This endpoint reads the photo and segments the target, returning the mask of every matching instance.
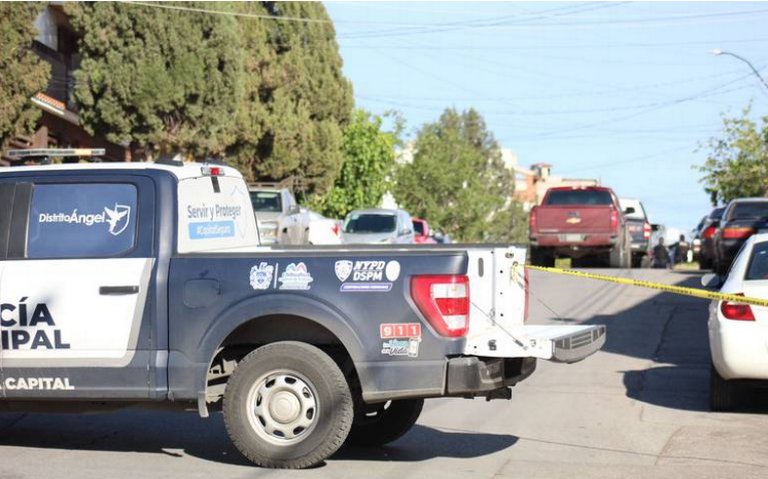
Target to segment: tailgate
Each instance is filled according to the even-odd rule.
[[[525,325],[526,286],[527,278],[524,267],[526,250],[521,247],[506,248],[472,249],[468,251],[469,259],[468,275],[470,279],[470,326],[464,353],[473,356],[506,358],[531,357],[557,362],[570,363],[579,361],[598,351],[605,344],[606,326],[600,325]]]
[[[610,215],[611,207],[606,205],[594,206],[584,206],[574,205],[572,206],[539,206],[536,211],[537,229],[538,233],[611,233]]]

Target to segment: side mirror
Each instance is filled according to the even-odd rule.
[[[293,205],[291,205],[288,210],[288,214],[294,215],[295,214],[299,214],[300,212],[300,206],[295,204]]]
[[[713,273],[709,273],[701,277],[701,282],[702,286],[709,288],[716,288],[720,286],[721,280],[719,275]]]
[[[634,207],[628,207],[624,210],[624,214],[631,214],[636,212],[634,211],[636,211]]]
[[[655,232],[659,230],[660,225],[656,224],[652,224],[651,227],[652,231]]]
[[[403,236],[409,235],[413,233],[413,231],[411,228],[405,227],[407,228],[403,229],[400,235]]]

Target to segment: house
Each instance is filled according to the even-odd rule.
[[[515,184],[514,199],[523,204],[524,209],[528,211],[534,206],[540,204],[548,188],[565,186],[580,187],[599,186],[599,179],[577,179],[560,176],[552,175],[552,165],[547,163],[537,163],[525,168],[518,165],[517,157],[511,150],[503,149],[501,153],[506,165],[515,172]]]
[[[78,38],[63,9],[62,2],[51,2],[37,17],[35,25],[40,33],[32,46],[33,51],[51,66],[51,75],[47,88],[33,96],[30,101],[42,111],[34,133],[27,137],[13,138],[7,148],[11,149],[68,148],[102,148],[106,150],[105,161],[131,161],[131,152],[127,146],[115,144],[87,133],[81,126],[76,106],[73,101],[74,71],[79,67]],[[9,158],[0,156],[0,165],[5,166],[9,165]]]

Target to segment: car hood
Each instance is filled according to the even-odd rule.
[[[393,240],[396,238],[394,232],[390,233],[343,233],[342,238],[344,243],[352,244],[355,243],[378,243]]]

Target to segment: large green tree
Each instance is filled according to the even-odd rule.
[[[241,18],[238,23],[245,56],[245,101],[238,113],[239,127],[236,140],[228,149],[228,157],[233,158],[251,178],[277,180],[292,177],[298,180],[305,195],[321,196],[329,190],[340,171],[344,158],[342,152],[342,130],[352,114],[353,100],[351,84],[342,74],[342,61],[335,38],[335,30],[323,5],[317,2],[245,2],[234,5],[239,12],[275,16],[278,20]],[[310,19],[306,22],[279,20],[284,17]]]
[[[724,118],[724,127],[722,136],[711,138],[708,143],[709,153],[707,160],[699,169],[704,175],[702,182],[714,205],[727,202],[738,197],[762,197],[768,195],[768,117],[762,117],[760,125],[750,118],[750,109],[747,108],[740,117]]]
[[[414,145],[413,161],[398,168],[394,192],[397,202],[412,214],[426,218],[433,227],[439,229],[461,241],[521,241],[525,238],[526,220],[520,205],[512,200],[514,181],[513,172],[504,165],[499,147],[480,114],[473,109],[462,112],[447,108],[437,122],[426,124],[418,131]]]
[[[203,156],[220,154],[235,140],[236,112],[243,101],[243,53],[239,45],[238,21],[231,16],[177,11],[127,3],[107,2],[69,2],[64,5],[72,23],[81,36],[80,44],[81,66],[75,75],[76,83],[75,95],[82,124],[90,133],[103,136],[113,142],[143,147],[149,153],[178,151]],[[186,7],[206,8],[205,2],[171,2]]]
[[[383,131],[383,118],[358,109],[343,132],[342,151],[344,161],[340,173],[328,194],[318,202],[318,206],[326,216],[344,218],[351,210],[378,206],[384,194],[388,191],[395,161],[395,145],[397,141],[397,132]]]
[[[33,52],[31,47],[37,32],[34,26],[34,19],[46,5],[42,3],[22,2],[1,2],[0,7],[0,149],[4,148],[13,137],[28,134],[32,131],[35,123],[40,114],[40,110],[30,102],[30,97],[46,88],[51,68]]]

